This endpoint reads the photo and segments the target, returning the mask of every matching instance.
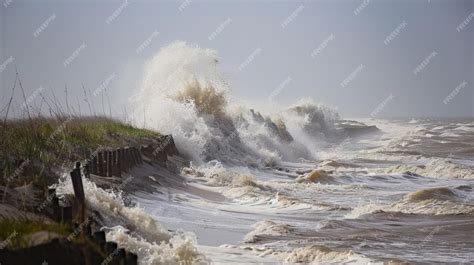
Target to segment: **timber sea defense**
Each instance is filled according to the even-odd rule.
[[[71,207],[64,211],[64,207],[60,207],[57,197],[53,207],[57,207],[55,217],[59,221],[64,222],[79,221],[81,225],[74,224],[81,228],[81,235],[89,238],[95,242],[108,256],[105,261],[118,263],[119,264],[132,265],[136,265],[138,261],[138,256],[134,253],[130,253],[123,249],[117,247],[117,243],[113,242],[107,242],[103,231],[98,231],[92,232],[91,225],[93,218],[87,215],[87,204],[82,180],[82,176],[88,177],[92,174],[105,177],[121,177],[123,172],[130,172],[133,167],[140,165],[144,163],[142,152],[147,156],[151,156],[158,161],[163,162],[167,160],[168,155],[177,155],[178,153],[171,135],[167,135],[162,137],[157,144],[118,148],[100,151],[95,154],[85,161],[84,166],[81,167],[81,162],[76,162],[74,169],[70,172],[74,193],[73,213],[70,213]],[[66,211],[67,217],[63,216]]]

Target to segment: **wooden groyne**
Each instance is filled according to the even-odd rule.
[[[150,157],[159,162],[165,162],[168,155],[176,155],[178,152],[175,146],[174,141],[171,135],[167,135],[160,138],[158,142],[155,144],[142,145],[137,147],[124,147],[122,148],[102,150],[95,153],[88,159],[85,162],[84,168],[86,177],[87,175],[92,174],[104,177],[121,177],[123,172],[129,172],[134,167],[143,163],[143,155]]]
[[[74,199],[71,206],[59,206],[59,200],[56,196],[52,197],[52,218],[59,222],[73,223],[75,227],[75,234],[86,237],[95,242],[108,257],[103,262],[113,264],[136,265],[138,258],[136,254],[128,252],[122,248],[118,248],[116,243],[106,241],[105,231],[97,231],[93,232],[91,226],[93,223],[98,226],[87,213],[87,203],[82,180],[82,176],[88,177],[92,174],[104,177],[121,177],[124,172],[130,172],[134,167],[144,163],[144,156],[158,162],[165,162],[168,155],[176,155],[178,152],[174,144],[173,137],[170,135],[158,139],[157,143],[153,144],[131,147],[102,150],[95,153],[87,159],[84,163],[76,162],[74,167],[70,173],[74,191]],[[50,195],[55,195],[55,189],[49,189]]]
[[[92,174],[105,177],[113,177],[111,176],[121,177],[122,172],[127,172],[137,165],[143,164],[141,149],[142,147],[126,147],[113,150],[107,150],[99,151],[88,160],[84,166],[85,171],[85,175]]]

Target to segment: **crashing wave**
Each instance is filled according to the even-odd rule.
[[[165,227],[142,209],[137,207],[129,207],[125,206],[124,201],[120,193],[101,189],[84,177],[83,182],[86,202],[90,211],[99,213],[101,218],[103,229],[107,231],[107,239],[117,242],[119,246],[129,251],[139,254],[139,260],[140,264],[207,264],[205,256],[198,251],[195,246],[196,244],[195,236],[191,233],[180,232],[174,233],[169,232]],[[71,179],[65,175],[60,180],[56,188],[57,194],[61,198],[74,193]],[[129,234],[129,230],[134,232]]]
[[[340,118],[335,112],[324,106],[316,104],[310,100],[303,100],[281,112],[268,114],[231,101],[228,93],[229,87],[218,68],[218,58],[215,50],[201,48],[178,41],[163,48],[146,64],[144,77],[140,89],[133,98],[135,105],[144,107],[131,114],[138,120],[142,120],[145,112],[147,117],[146,123],[155,129],[166,134],[173,133],[178,148],[182,153],[197,163],[218,160],[230,165],[263,166],[271,165],[280,161],[296,161],[300,158],[314,159],[316,155],[314,142],[323,137],[333,137],[335,129],[334,121]]]
[[[116,242],[120,248],[123,248],[137,254],[140,258],[140,264],[154,265],[163,264],[192,264],[201,265],[209,264],[210,262],[203,254],[199,252],[196,246],[197,242],[195,235],[190,233],[185,233],[179,232],[168,241],[170,242],[150,242],[142,238],[131,235],[127,230],[120,226],[115,228],[107,233],[107,239]]]

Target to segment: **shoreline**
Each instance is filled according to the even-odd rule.
[[[58,223],[57,214],[52,213],[52,207],[57,199],[57,195],[36,197],[42,193],[39,189],[37,178],[30,178],[30,185],[9,188],[10,182],[4,187],[0,186],[3,199],[0,205],[2,212],[0,219],[2,226],[11,222],[14,226],[37,223],[38,228],[32,228],[32,232],[18,232],[12,227],[10,231],[3,229],[2,233],[10,235],[2,239],[2,247],[0,251],[0,262],[7,264],[21,260],[23,264],[38,264],[48,259],[49,264],[63,264],[68,260],[74,260],[79,264],[83,264],[88,260],[94,264],[100,261],[107,261],[109,250],[94,245],[88,236],[76,238],[84,228],[77,220],[78,213],[71,202],[71,197],[62,195],[60,199],[60,204],[73,206],[72,220],[60,214]],[[147,144],[141,151],[144,155],[145,165],[141,166],[137,164],[134,168],[124,169],[126,174],[133,179],[118,175],[110,176],[93,175],[86,172],[86,165],[84,165],[85,177],[87,174],[89,181],[95,182],[100,188],[124,192],[129,194],[138,190],[152,192],[154,188],[145,176],[151,172],[150,168],[143,170],[142,167],[166,167],[168,155],[178,155],[172,136],[159,136],[155,139],[140,137],[140,129],[129,128],[138,132],[138,137],[132,136],[122,137],[112,132],[106,137],[111,137],[121,142],[120,137],[129,143],[133,142]],[[68,119],[59,119],[63,122],[57,122],[50,119],[40,119],[33,121],[8,121],[17,124],[26,123],[19,126],[32,126],[32,122],[36,128],[41,128],[55,122],[58,127],[47,137],[51,138],[63,133],[65,137],[69,137],[63,132],[70,130]],[[64,167],[64,162],[60,164],[51,163],[49,166],[56,177],[49,177],[45,182],[54,184],[54,179],[60,180]],[[91,223],[95,231],[99,231],[101,227],[98,223],[102,217],[108,218],[97,213],[89,212],[88,222],[87,226],[89,231]],[[30,166],[38,166],[41,162],[36,160],[31,163],[20,162],[20,168],[13,172],[14,177],[21,176],[25,172],[31,172]],[[64,226],[63,234],[57,234],[42,230],[43,223],[55,226]],[[26,201],[25,195],[29,195],[30,206],[26,208],[21,204],[20,200]],[[105,122],[112,125],[113,121],[105,119],[98,121],[91,119],[94,124]],[[90,118],[75,118],[87,125]],[[95,150],[86,160],[90,159],[99,151]],[[108,140],[103,144],[99,142],[99,148],[105,149],[105,144]],[[52,255],[41,255],[44,251]],[[38,239],[38,234],[45,234]],[[145,135],[153,135],[145,131]],[[67,249],[77,249],[72,252]],[[73,240],[68,240],[71,235]],[[115,257],[113,264],[117,262]],[[145,181],[136,181],[141,179]]]

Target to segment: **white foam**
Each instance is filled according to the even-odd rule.
[[[428,163],[420,165],[399,165],[391,167],[387,169],[382,170],[384,173],[391,174],[395,173],[400,174],[405,172],[409,172],[424,176],[437,178],[450,179],[470,179],[474,178],[474,168],[470,166],[456,163],[444,158],[436,158],[434,159],[429,159]]]
[[[383,212],[413,214],[436,215],[459,215],[474,216],[474,207],[469,202],[465,203],[462,198],[458,196],[456,192],[448,188],[432,188],[428,189],[424,189],[406,194],[403,198],[393,204],[387,205],[372,203],[360,206],[355,208],[348,214],[344,217],[351,219],[359,218],[364,215]]]
[[[117,243],[119,248],[123,248],[138,255],[140,264],[152,265],[167,264],[171,265],[190,264],[209,264],[210,261],[201,253],[196,249],[197,242],[194,234],[189,233],[179,232],[166,242],[150,242],[142,238],[131,235],[127,233],[128,231],[120,226],[115,228],[107,233],[107,239]]]
[[[286,224],[276,223],[270,220],[263,220],[253,225],[254,230],[253,230],[246,235],[243,242],[250,243],[255,243],[259,241],[261,237],[268,236],[278,236],[280,237],[288,234],[293,230],[290,226]]]
[[[366,257],[362,255],[357,254],[350,250],[345,250],[337,251],[323,246],[313,245],[308,246],[296,248],[286,257],[285,262],[289,264],[301,263],[306,264],[327,264],[331,263],[346,264],[383,264],[383,262],[375,263],[373,262],[377,262]]]
[[[192,261],[198,264],[207,264],[205,257],[195,249],[196,242],[195,237],[192,233],[180,232],[172,234],[160,223],[142,209],[138,207],[125,207],[120,193],[116,193],[110,190],[104,190],[98,187],[86,178],[83,178],[83,183],[87,206],[89,211],[98,211],[101,215],[104,227],[107,231],[107,239],[117,242],[119,246],[138,254],[140,259],[140,264],[187,264]],[[71,180],[69,174],[65,174],[60,180],[56,189],[59,198],[69,194],[73,194],[73,189]],[[132,228],[134,235],[130,235],[124,226]]]
[[[218,67],[218,59],[216,50],[204,49],[182,42],[174,42],[159,51],[145,66],[145,72],[140,89],[133,98],[134,105],[145,107],[148,119],[146,124],[163,133],[173,133],[178,149],[198,163],[215,159],[231,164],[257,165],[270,164],[282,160],[295,161],[299,158],[314,159],[315,140],[333,129],[332,123],[338,116],[334,111],[307,99],[277,113],[265,113],[237,103],[229,95],[229,86]],[[143,110],[133,114],[136,120],[143,120]]]

